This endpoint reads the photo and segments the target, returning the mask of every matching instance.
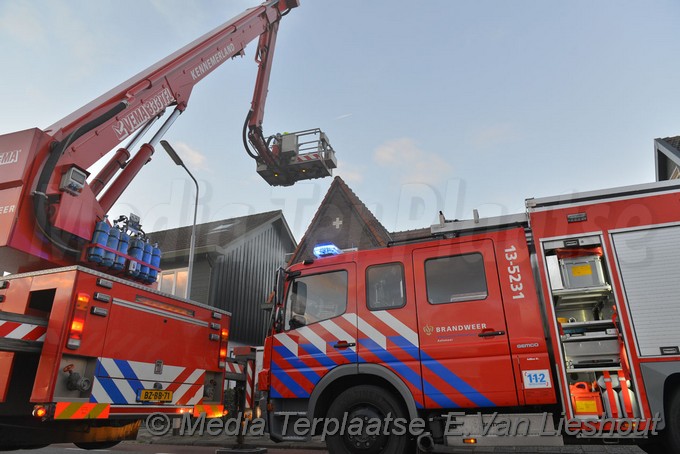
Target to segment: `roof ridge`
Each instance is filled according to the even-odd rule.
[[[222,247],[265,225],[274,223],[281,219],[285,219],[280,209],[259,213],[196,224],[195,237],[196,248],[218,246]],[[188,249],[193,225],[146,233],[149,239],[162,245],[161,248],[166,251],[176,251]],[[228,228],[219,228],[222,226],[228,226]]]
[[[365,204],[347,184],[339,176],[335,177],[339,180],[339,186],[347,195],[353,207],[356,207],[356,211],[360,218],[361,218],[377,240],[384,246],[392,239],[389,232],[368,208]],[[379,233],[375,228],[376,224],[378,227]]]
[[[349,203],[349,207],[359,218],[370,232],[377,243],[381,246],[386,246],[391,239],[390,233],[387,230],[348,185],[344,181],[340,176],[335,176],[301,239],[291,257],[290,264],[297,259],[301,252],[305,250],[308,244],[308,239],[315,227],[318,223],[324,207],[326,207],[330,199],[338,191]]]
[[[671,137],[666,137],[661,139],[657,139],[657,140],[661,140],[665,142],[667,144],[677,149],[680,149],[680,136],[673,136]]]
[[[273,210],[265,212],[257,213],[235,217],[222,219],[218,220],[201,223],[197,223],[196,226],[201,226],[202,227],[214,224],[232,221],[235,221],[252,217],[270,215],[275,215],[282,214],[282,210]],[[187,225],[168,229],[152,231],[153,232],[145,232],[151,234],[160,234],[172,231],[178,231],[184,229],[192,229],[192,224]]]
[[[292,253],[291,258],[295,258],[302,249],[306,243],[306,239],[311,230],[318,220],[320,215],[321,207],[323,207],[331,195],[332,189],[336,184],[336,180],[340,179],[340,176],[335,176],[332,181],[326,193],[309,224],[296,248]]]

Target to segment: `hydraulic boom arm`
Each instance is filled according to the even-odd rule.
[[[248,10],[150,67],[44,130],[32,129],[0,136],[0,270],[34,269],[56,264],[76,263],[81,250],[92,235],[95,223],[103,218],[154,152],[154,148],[171,125],[186,108],[194,86],[224,62],[244,52],[245,45],[259,37],[256,59],[259,67],[252,105],[247,120],[248,136],[256,151],[248,151],[257,161],[259,173],[272,185],[289,185],[299,180],[327,176],[335,165],[334,153],[323,134],[319,132],[318,146],[323,153],[316,158],[317,169],[311,172],[294,166],[300,148],[296,140],[291,154],[280,153],[282,136],[265,139],[261,126],[279,20],[293,8],[299,6],[299,0],[268,0],[259,6]],[[124,141],[129,142],[117,150],[95,177],[89,178],[88,168]],[[148,142],[133,150],[159,119],[164,118],[163,122]],[[167,107],[172,107],[171,112],[165,116]]]

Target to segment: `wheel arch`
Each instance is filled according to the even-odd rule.
[[[652,415],[648,417],[654,417],[658,414],[661,419],[657,426],[660,431],[666,427],[666,406],[674,392],[680,391],[680,364],[674,361],[665,362],[643,363],[641,367],[644,384],[644,386]]]
[[[346,365],[337,367],[324,376],[315,387],[310,397],[307,414],[314,418],[320,418],[325,416],[332,401],[341,391],[357,385],[374,384],[382,387],[389,391],[402,402],[411,420],[419,416],[415,400],[408,387],[399,376],[386,367],[376,364],[360,364],[358,365]]]

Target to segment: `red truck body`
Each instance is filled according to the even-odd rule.
[[[351,252],[305,261],[280,272],[271,335],[266,339],[264,368],[258,383],[266,393],[269,425],[273,439],[300,439],[323,432],[322,424],[307,433],[293,433],[294,421],[304,418],[383,418],[423,419],[424,430],[417,439],[423,451],[437,444],[452,446],[466,444],[561,444],[571,436],[639,443],[658,442],[657,432],[664,434],[670,452],[678,452],[676,434],[680,423],[680,338],[675,328],[680,319],[677,289],[680,245],[679,184],[672,181],[552,198],[527,200],[527,212],[495,218],[442,222],[432,227],[433,238],[379,249]],[[330,452],[410,452],[412,440],[383,433],[353,434],[341,430],[327,437]],[[511,425],[526,421],[529,433],[502,433],[499,415]]]
[[[205,412],[211,417],[223,416],[222,387],[230,317],[226,312],[173,297],[134,283],[83,267],[74,266],[3,277],[0,293],[3,311],[0,317],[1,346],[4,352],[0,352],[0,420],[13,423],[13,430],[1,432],[4,446],[24,446],[29,439],[32,445],[71,441],[80,443],[113,441],[135,437],[139,420],[153,413],[181,414]]]
[[[185,165],[162,137],[187,107],[193,88],[221,64],[245,53],[246,45],[257,38],[255,58],[258,68],[252,103],[246,119],[243,136],[246,151],[256,162],[256,170],[271,185],[292,185],[295,181],[329,176],[337,162],[325,135],[319,129],[268,137],[263,136],[262,121],[280,18],[299,5],[298,0],[269,0],[235,17],[42,131],[36,128],[0,135],[0,274],[0,379],[0,448],[18,448],[70,441],[86,448],[106,447],[122,439],[135,437],[140,420],[153,413],[177,415],[187,412],[223,417],[222,397],[230,315],[225,312],[154,290],[160,263],[160,248],[149,243],[135,214],[110,221],[106,214],[153,154],[159,141],[177,165]],[[163,116],[165,120],[146,143],[140,142]],[[89,175],[96,162],[105,162],[97,174]]]

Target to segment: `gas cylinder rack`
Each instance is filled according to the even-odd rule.
[[[150,243],[140,225],[138,216],[132,214],[128,217],[122,215],[110,225],[107,215],[96,224],[91,243],[82,255],[81,261],[115,275],[122,275],[144,284],[152,284],[156,282],[160,271],[161,251],[157,244]]]

